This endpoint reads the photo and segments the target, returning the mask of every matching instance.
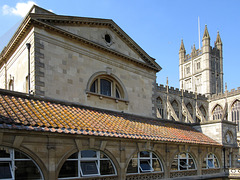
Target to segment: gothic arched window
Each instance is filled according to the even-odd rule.
[[[201,105],[199,109],[200,109],[201,112],[205,119],[206,119],[206,112],[205,108]]]
[[[193,118],[193,108],[191,104],[189,102],[186,106],[192,118]]]
[[[236,100],[238,101],[235,101],[232,107],[232,112],[231,113],[232,117],[232,121],[236,123],[237,125],[237,131],[240,131],[240,121],[239,123],[240,119],[240,101]]]
[[[223,114],[223,110],[221,106],[219,105],[215,106],[215,107],[212,114],[213,118],[213,120],[223,119],[222,118]]]
[[[157,111],[157,116],[159,116],[159,118],[164,118],[164,111],[163,102],[161,98],[159,96],[156,100],[157,109],[158,113]]]
[[[178,104],[176,100],[174,100],[171,104],[178,118],[179,118],[179,108]]]

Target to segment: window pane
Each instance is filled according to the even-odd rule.
[[[120,94],[117,88],[116,89],[116,98],[120,98]]]
[[[6,150],[0,150],[0,158],[10,158],[10,152]]]
[[[152,167],[154,171],[162,171],[162,169],[160,163],[157,159],[153,159],[152,162]]]
[[[67,159],[78,159],[78,152],[77,152],[73,154]]]
[[[214,159],[214,168],[219,168],[219,165],[217,159]]]
[[[41,175],[38,169],[35,164],[31,161],[15,161],[15,180],[28,180],[41,179]]]
[[[111,161],[107,160],[101,160],[100,163],[100,174],[103,175],[108,175],[115,174],[115,172],[112,164]]]
[[[88,162],[80,162],[81,169],[84,177],[85,174],[86,175],[97,175],[99,174],[96,161],[90,161]]]
[[[100,158],[103,159],[108,159],[108,158],[104,153],[100,152]]]
[[[91,86],[90,88],[90,92],[94,92],[97,93],[97,80],[95,80]]]
[[[138,173],[138,160],[136,159],[132,159],[129,163],[127,170],[127,173]]]
[[[189,159],[188,168],[189,169],[195,169],[195,164],[193,160],[194,159]]]
[[[100,94],[107,95],[107,96],[111,96],[111,82],[107,80],[103,79],[101,79],[100,82]]]
[[[20,152],[16,151],[15,152],[15,159],[29,159],[27,156]]]
[[[150,153],[146,151],[141,151],[140,153],[140,157],[150,157]]]
[[[187,170],[187,164],[186,159],[180,159],[180,163],[179,166],[180,170]]]
[[[3,179],[12,178],[10,166],[10,162],[1,162],[0,165],[0,179]]]
[[[84,158],[96,158],[97,156],[97,155],[96,151],[90,150],[83,150],[85,151],[81,151],[81,157]]]
[[[61,169],[59,174],[59,178],[70,177],[78,177],[78,162],[76,161],[66,161],[63,165]]]
[[[152,171],[152,168],[149,162],[149,160],[140,160],[140,167],[141,171],[144,171],[142,172],[147,171]]]
[[[214,168],[213,160],[212,159],[208,159],[208,167],[210,168]]]

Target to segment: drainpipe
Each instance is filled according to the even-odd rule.
[[[29,95],[31,91],[30,88],[30,52],[31,44],[29,43],[26,44],[28,51],[28,93]]]

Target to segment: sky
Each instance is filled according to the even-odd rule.
[[[179,61],[178,54],[181,42],[183,40],[187,54],[191,54],[191,49],[194,44],[199,49],[199,33],[198,29],[200,29],[200,36],[202,40],[205,25],[207,25],[211,41],[211,46],[214,46],[218,30],[223,43],[223,56],[224,88],[227,82],[227,89],[230,90],[234,88],[240,87],[240,72],[240,57],[238,53],[240,53],[240,0],[66,0],[34,0],[30,1],[26,0],[0,0],[0,52],[6,44],[33,4],[37,5],[56,14],[61,15],[87,17],[111,19],[116,23],[147,53],[152,57],[155,58],[157,63],[162,67],[161,71],[157,73],[157,83],[166,85],[166,80],[168,76],[169,86],[179,88]]]

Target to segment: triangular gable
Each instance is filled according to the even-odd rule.
[[[156,62],[154,58],[150,57],[143,49],[124,32],[115,22],[109,19],[91,18],[78,17],[70,16],[52,15],[40,14],[31,14],[32,19],[37,21],[40,23],[46,24],[52,28],[56,28],[64,31],[84,39],[95,44],[94,46],[97,44],[107,49],[112,50],[119,53],[124,55],[138,62],[144,63],[146,65],[160,72],[161,68]],[[114,42],[107,44],[103,39],[105,34],[109,34]]]
[[[25,18],[13,37],[6,48],[1,54],[2,57],[7,56],[11,51],[20,39],[19,36],[22,36],[32,24],[37,24],[46,28],[56,31],[73,38],[94,46],[105,50],[129,60],[150,68],[156,71],[160,71],[161,67],[156,63],[154,59],[147,54],[138,44],[134,41],[115,23],[111,20],[107,19],[89,18],[78,17],[68,16],[63,16],[57,15],[51,12],[34,5],[29,12],[29,13]],[[99,41],[99,38],[94,38],[94,34],[92,38],[88,38],[84,32],[88,31],[93,33],[97,29],[101,29],[102,33],[108,33],[113,36],[113,42],[110,46],[103,43]],[[0,56],[0,61],[2,59]]]

